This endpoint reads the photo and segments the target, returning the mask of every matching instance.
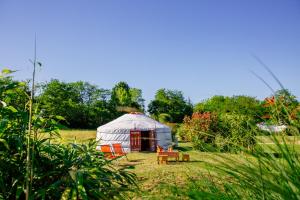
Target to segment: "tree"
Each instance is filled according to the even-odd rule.
[[[110,92],[104,89],[100,89],[96,86],[82,81],[77,82],[69,83],[62,82],[54,79],[47,83],[40,85],[41,90],[40,94],[37,99],[40,103],[40,109],[44,111],[48,115],[58,115],[64,117],[65,119],[64,125],[73,128],[94,128],[100,125],[109,121],[115,117],[116,112],[114,108],[110,104],[108,101],[109,100]]]
[[[283,89],[275,92],[274,96],[269,97],[264,100],[262,104],[264,115],[263,117],[270,121],[274,124],[288,124],[293,123],[297,120],[299,120],[299,103],[294,95],[291,94],[291,92],[285,89]]]
[[[140,89],[134,88],[130,88],[130,92],[131,96],[132,106],[135,107],[139,108],[140,110],[144,110],[144,103],[145,101],[142,96],[142,90]]]
[[[185,115],[191,116],[193,108],[191,103],[187,100],[184,97],[182,92],[181,91],[173,90],[159,89],[156,93],[154,101],[153,99],[148,106],[148,112],[152,115],[157,119],[160,119],[160,115],[164,115],[164,119],[168,119],[169,117],[169,122],[176,123],[181,123]],[[167,113],[168,117],[165,117]]]
[[[136,110],[143,111],[144,107],[144,100],[142,97],[142,92],[140,89],[134,88],[130,88],[128,84],[125,82],[119,82],[113,87],[111,97],[111,102],[114,106],[119,108],[121,111],[125,109],[124,108],[134,108],[136,108],[132,110]]]
[[[237,96],[230,97],[222,96],[214,96],[211,98],[195,105],[194,110],[196,112],[215,112],[219,114],[232,113],[240,114],[250,116],[254,118],[259,118],[259,117],[262,112],[261,106],[260,105],[260,101],[253,97],[252,97],[241,95]]]
[[[119,106],[131,106],[132,99],[131,98],[130,88],[128,84],[125,82],[120,82],[116,84],[112,90],[111,101],[115,104]]]

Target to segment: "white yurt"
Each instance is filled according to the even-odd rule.
[[[156,121],[145,115],[140,113],[129,113],[131,114],[126,114],[108,123],[97,128],[97,134],[96,139],[99,145],[104,144],[108,144],[121,143],[123,148],[125,152],[136,151],[156,151],[156,145],[159,145],[166,149],[172,142],[171,129],[167,126],[157,121]]]

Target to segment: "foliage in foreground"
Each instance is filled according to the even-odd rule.
[[[33,132],[30,138],[30,186],[30,199],[106,199],[116,197],[122,197],[123,192],[131,190],[135,183],[135,175],[123,169],[114,169],[111,164],[111,161],[107,161],[102,154],[96,151],[95,144],[91,142],[86,145],[71,144],[67,145],[51,143],[52,139],[46,136],[58,135],[58,125],[56,121],[63,118],[56,116],[47,116],[42,112],[34,114],[32,128]],[[0,112],[0,199],[25,199],[26,171],[26,155],[26,141],[29,135],[27,131],[28,123],[28,109],[27,105],[28,99],[27,91],[24,83],[17,82],[13,81],[11,77],[7,77],[3,75],[0,79],[0,95],[1,99]],[[6,70],[5,74],[9,73],[12,71]]]

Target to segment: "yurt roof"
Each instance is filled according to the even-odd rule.
[[[154,120],[147,116],[143,114],[139,113],[131,113],[129,114],[125,114],[118,118],[104,125],[100,126],[97,130],[100,132],[111,132],[114,130],[139,130],[143,131],[148,130],[158,130],[166,132],[170,132],[170,128],[167,126],[155,120]]]

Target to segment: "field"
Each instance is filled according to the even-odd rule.
[[[173,161],[171,160],[168,165],[162,164],[157,164],[156,153],[130,153],[127,161],[125,157],[117,164],[122,165],[130,165],[134,166],[132,171],[137,175],[140,187],[140,191],[132,194],[131,198],[136,199],[161,199],[165,198],[170,199],[188,199],[188,192],[193,186],[193,180],[201,180],[205,183],[204,179],[209,179],[216,178],[220,176],[216,171],[215,167],[217,166],[216,161],[225,156],[229,156],[233,158],[239,159],[237,155],[223,154],[209,153],[193,151],[189,143],[180,143],[180,152],[184,152],[189,154],[191,158],[190,162],[182,162],[180,157],[180,162]]]
[[[55,137],[55,142],[64,143],[74,143],[72,142],[79,143],[84,143],[91,139],[95,139],[96,137],[96,130],[60,130],[60,137]]]
[[[199,180],[205,185],[207,179],[212,180],[217,183],[225,180],[221,172],[217,170],[219,161],[227,157],[233,160],[238,161],[246,156],[243,154],[213,153],[194,151],[192,148],[190,143],[179,143],[178,151],[190,154],[191,159],[190,162],[176,162],[171,160],[168,164],[158,165],[156,159],[156,153],[132,153],[128,154],[128,161],[125,157],[113,162],[116,167],[130,166],[131,167],[130,171],[134,172],[137,176],[138,180],[139,190],[128,194],[130,199],[187,199],[190,194],[191,189],[195,186],[195,180]],[[96,131],[88,130],[65,130],[61,132],[61,139],[57,139],[58,142],[72,142],[83,143],[90,139],[95,139]],[[269,146],[272,145],[272,140],[268,137],[259,137],[262,144],[269,152]],[[287,140],[292,144],[295,138],[297,145],[299,138],[288,137]],[[296,146],[300,150],[299,145]]]

